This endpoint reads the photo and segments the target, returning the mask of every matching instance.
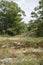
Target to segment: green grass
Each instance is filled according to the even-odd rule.
[[[25,38],[20,41],[27,45],[29,45],[29,44],[33,46],[38,44],[42,45],[41,44],[43,45],[43,37],[38,37],[40,38]]]
[[[29,46],[29,45],[35,47],[33,46],[37,46],[38,45],[43,47],[43,37],[33,38],[29,37],[29,38],[24,37],[26,38],[22,37],[19,37],[17,41],[17,39],[11,40],[8,39],[4,40],[0,40],[0,47],[3,45],[9,46],[13,46],[15,43],[15,42],[19,43],[20,42],[22,44]],[[13,37],[11,38],[15,38],[17,37]]]
[[[42,60],[38,61],[34,61],[36,60],[28,62],[16,63],[4,63],[4,65],[43,65],[43,61]],[[0,65],[2,64],[1,62]]]

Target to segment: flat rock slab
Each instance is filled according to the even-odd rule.
[[[18,40],[20,38],[8,37],[0,37],[0,40]]]

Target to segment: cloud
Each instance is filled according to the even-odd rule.
[[[34,7],[36,7],[38,4],[38,0],[12,0],[16,2],[17,2],[20,7],[25,11],[26,15],[25,19],[24,17],[25,22],[29,21],[31,18],[31,12],[33,11]]]
[[[26,17],[24,17],[24,21],[26,22],[30,20],[31,18],[31,14],[29,14],[33,11],[34,7],[36,7],[38,5],[38,1],[40,0],[11,0],[9,1],[13,1],[17,3],[18,3],[19,7],[21,7],[21,9],[23,9],[25,11],[26,15]]]

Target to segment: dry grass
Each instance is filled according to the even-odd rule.
[[[39,54],[40,49],[43,50],[43,37],[36,38],[32,38],[20,37],[10,37],[14,39],[8,39],[8,38],[5,40],[0,40],[0,59],[9,58],[14,58],[15,59],[13,63],[6,62],[2,63],[4,62],[0,62],[0,65],[4,64],[5,65],[40,65],[41,62],[41,65],[43,65],[43,54],[42,50]],[[16,48],[18,47],[17,45],[15,49],[15,44],[18,45],[19,43],[25,46],[23,47],[20,46],[20,48]],[[24,54],[22,51],[24,51],[25,48],[26,52],[27,53],[28,51],[28,54]],[[38,46],[38,48],[34,48],[37,46]],[[36,50],[36,52],[32,52],[35,50]],[[18,38],[18,39],[17,40],[17,38]],[[27,46],[29,47],[26,47]],[[30,48],[30,46],[31,46],[31,47]],[[39,47],[40,47],[40,48],[39,49]],[[38,52],[38,50],[39,50],[39,51]],[[19,62],[18,63],[18,61],[19,61]]]

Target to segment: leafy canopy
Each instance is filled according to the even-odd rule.
[[[9,1],[1,0],[0,3],[0,34],[8,34],[13,35],[20,34],[27,31],[26,26],[27,25],[23,22],[21,22],[23,18],[21,17],[24,16],[25,16],[25,12],[22,10],[21,9],[18,5],[18,4],[12,1],[10,3]]]
[[[31,18],[32,16],[33,20],[31,20],[29,25],[30,30],[36,28],[37,28],[37,33],[36,31],[38,37],[39,36],[43,36],[43,0],[39,0],[39,6],[35,7],[33,12],[31,12]],[[32,24],[31,22],[32,21]]]

